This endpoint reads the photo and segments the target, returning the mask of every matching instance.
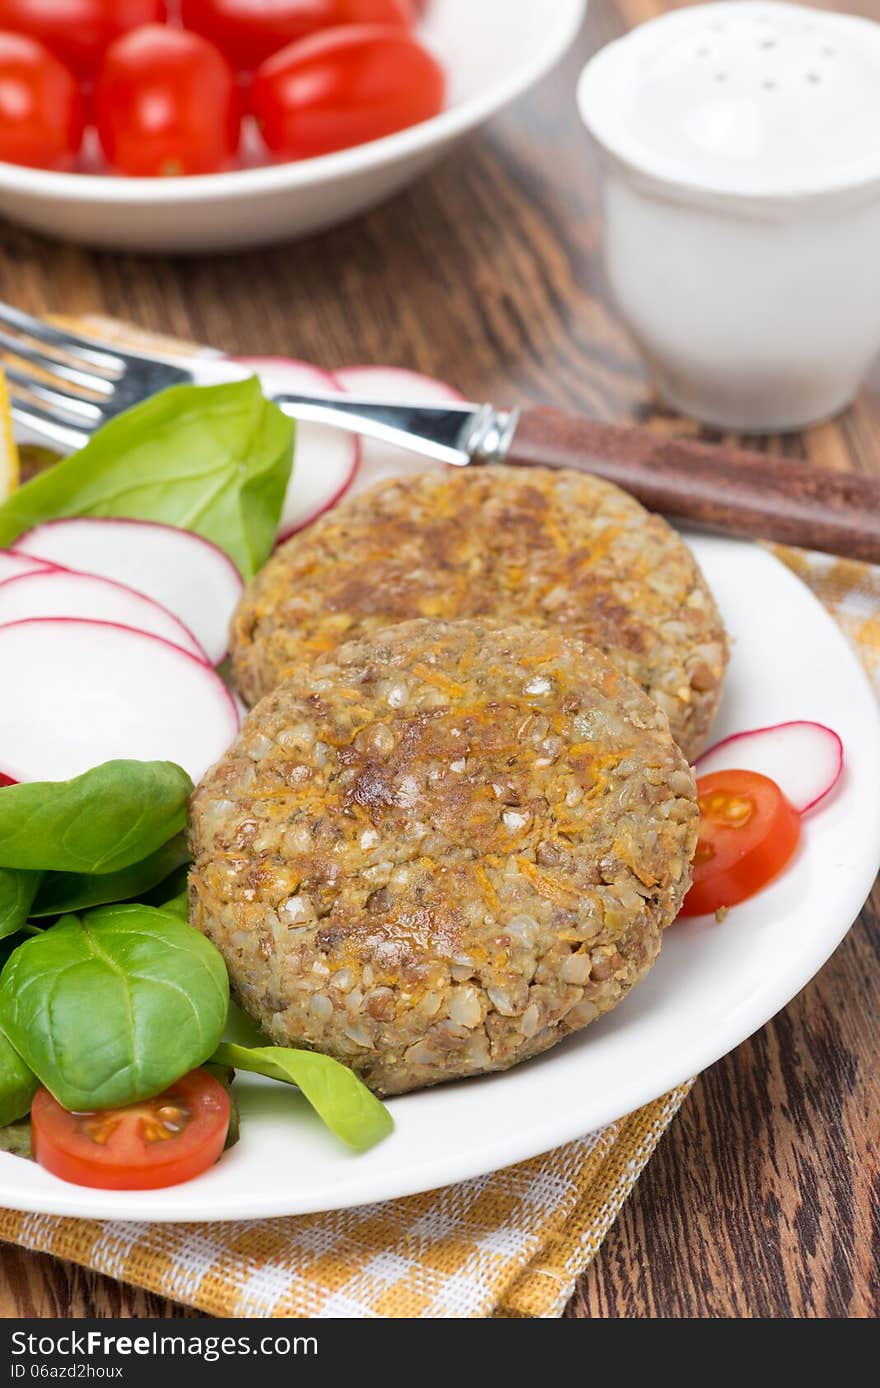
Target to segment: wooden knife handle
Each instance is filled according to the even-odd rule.
[[[631,493],[650,509],[720,534],[771,540],[880,564],[880,480],[855,473],[835,472],[785,458],[679,438],[664,437],[646,430],[599,423],[550,408],[525,409],[506,460],[513,464],[572,468],[601,476]]]

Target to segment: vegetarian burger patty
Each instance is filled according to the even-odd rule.
[[[698,823],[694,778],[661,710],[599,652],[554,630],[417,620],[367,634],[310,666],[302,665],[252,710],[237,741],[196,790],[192,803],[191,919],[224,953],[237,997],[275,1043],[308,1046],[342,1059],[379,1093],[392,1094],[448,1079],[503,1068],[542,1051],[614,1006],[651,965],[688,886]]]
[[[670,526],[615,486],[575,471],[493,466],[415,475],[379,485],[335,509],[282,547],[246,590],[232,623],[231,643],[234,677],[245,700],[254,703],[302,661],[392,622],[421,617],[446,619],[471,617],[502,624],[525,623],[560,629],[598,646],[665,710],[674,736],[691,759],[702,749],[716,709],[727,658],[726,639],[718,611],[693,556]]]

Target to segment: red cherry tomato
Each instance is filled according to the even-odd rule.
[[[774,781],[757,773],[741,770],[714,772],[697,780],[700,825],[698,842],[693,866],[693,884],[685,898],[681,916],[706,914],[735,905],[756,893],[783,871],[800,842],[801,818]]]
[[[80,77],[90,77],[94,75],[107,48],[113,39],[130,29],[146,23],[164,21],[167,16],[166,0],[0,0],[0,29],[24,33],[41,41]]]
[[[410,35],[388,28],[362,26],[328,31],[284,48],[258,68],[252,88],[252,108],[267,147],[279,159],[296,159],[317,156],[386,136],[436,115],[444,107],[445,75],[437,60]]]
[[[240,114],[234,77],[222,54],[202,36],[164,26],[148,25],[120,37],[109,48],[98,79],[94,100],[95,120],[104,154],[112,167],[123,174],[146,176],[212,173],[227,167],[239,146]]]
[[[82,141],[85,116],[83,99],[73,76],[40,42],[16,33],[0,33],[0,160],[17,164],[56,169],[71,168]]]
[[[90,1113],[72,1113],[62,1108],[45,1088],[38,1089],[31,1109],[33,1148],[36,1160],[59,1178],[79,1185],[109,1189],[153,1189],[179,1184],[198,1175],[217,1161],[225,1144],[230,1115],[230,1099],[224,1087],[206,1071],[197,1068],[154,1098],[122,1108]]]
[[[221,48],[236,68],[250,71],[287,44],[323,29],[344,25],[370,23],[407,27],[412,17],[407,0],[181,0],[181,14],[185,26],[205,35]]]

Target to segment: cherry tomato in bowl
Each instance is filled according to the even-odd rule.
[[[801,831],[801,817],[772,779],[745,769],[713,772],[696,780],[701,823],[693,867],[693,884],[685,898],[681,916],[708,914],[733,906],[755,894],[780,874],[797,850]]]
[[[230,1097],[221,1083],[203,1069],[192,1071],[156,1097],[122,1108],[90,1113],[72,1113],[61,1107],[45,1088],[38,1089],[31,1108],[33,1150],[37,1162],[65,1181],[96,1188],[128,1190],[161,1188],[189,1181],[215,1163],[223,1151],[230,1119]]]
[[[130,29],[148,23],[165,21],[167,14],[165,0],[0,0],[0,29],[23,33],[42,42],[79,77],[90,78],[96,73],[104,53],[113,40]]]
[[[251,106],[265,144],[276,159],[306,159],[372,141],[429,119],[444,108],[445,78],[440,64],[414,37],[402,31],[376,26],[351,26],[318,34],[282,49],[256,70],[251,95]]]
[[[34,39],[15,33],[0,33],[0,161],[59,170],[70,169],[81,146],[85,121],[84,101],[74,77],[46,47]]]
[[[95,123],[106,160],[117,172],[137,176],[164,176],[213,173],[229,167],[239,145],[241,113],[234,75],[220,51],[200,35],[160,25],[146,25],[122,36],[109,47],[94,92]]]
[[[411,23],[412,14],[407,0],[181,0],[181,16],[185,26],[204,35],[221,48],[235,68],[251,70],[287,44],[327,28],[353,24],[374,23],[406,28]]]

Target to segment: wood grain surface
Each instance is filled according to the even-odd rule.
[[[640,421],[663,435],[701,436],[695,423],[668,415],[655,401],[631,342],[609,304],[602,274],[595,160],[573,109],[574,78],[585,56],[636,23],[673,7],[658,0],[592,0],[588,22],[569,59],[541,86],[463,145],[413,189],[354,223],[304,242],[233,256],[174,260],[94,254],[0,224],[0,295],[33,312],[105,313],[241,354],[284,353],[332,366],[361,360],[399,364],[452,380],[470,396],[570,407],[612,422]],[[571,1317],[870,1317],[880,1312],[880,1087],[877,1076],[880,1005],[880,894],[875,894],[844,944],[808,988],[756,1036],[701,1077],[568,1307]],[[52,1260],[5,1247],[0,1252],[0,1316],[182,1316],[184,1309]],[[760,440],[759,448],[829,468],[880,474],[880,366],[851,411],[800,436]],[[877,0],[848,0],[839,7],[878,18]]]

